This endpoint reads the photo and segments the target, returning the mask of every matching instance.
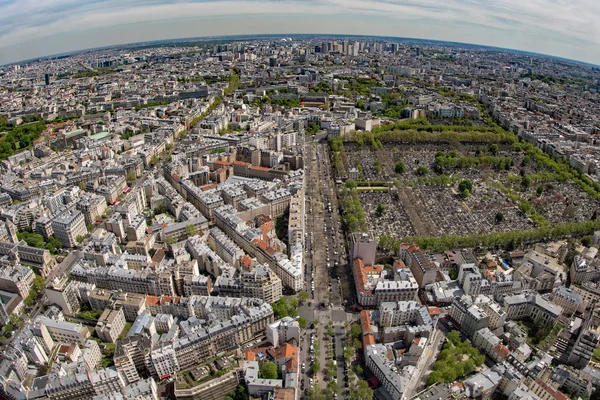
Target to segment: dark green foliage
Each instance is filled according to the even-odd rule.
[[[333,152],[343,152],[344,150],[343,141],[339,138],[335,138],[330,141],[330,146]]]
[[[595,220],[591,221],[575,222],[559,225],[546,225],[539,228],[506,232],[501,232],[459,235],[443,235],[440,237],[421,237],[415,236],[403,238],[407,242],[414,242],[422,248],[433,251],[443,251],[455,248],[472,248],[480,246],[485,247],[515,247],[525,243],[530,243],[542,240],[549,237],[558,238],[562,238],[572,236],[581,236],[589,234],[600,229],[600,221]]]
[[[30,246],[40,248],[44,248],[45,244],[44,239],[42,235],[36,233],[24,232],[19,232],[18,231],[17,236],[19,240],[23,240]]]
[[[277,379],[278,376],[277,367],[275,363],[268,361],[263,364],[260,370],[262,378],[267,379]]]
[[[382,252],[386,254],[393,253],[398,253],[401,244],[400,239],[388,236],[384,234],[379,237],[378,245],[378,249],[382,251]]]
[[[416,174],[422,176],[424,176],[428,174],[429,173],[429,169],[425,166],[419,166],[416,170]]]
[[[317,133],[320,129],[320,125],[314,122],[310,122],[308,126],[306,128],[305,133],[309,135],[313,135]]]
[[[461,181],[458,187],[459,192],[463,192],[465,189],[471,192],[473,188],[473,184],[472,181],[468,180],[465,180]]]
[[[252,105],[259,108],[266,104],[270,104],[277,105],[281,106],[285,108],[290,108],[299,107],[300,103],[300,98],[290,98],[274,99],[270,97],[263,97],[252,102]]]
[[[396,163],[395,168],[395,172],[399,174],[403,174],[405,172],[406,168],[404,163],[400,161]]]
[[[355,189],[357,186],[357,182],[350,178],[345,183],[346,188],[351,189]]]
[[[136,106],[136,110],[138,111],[145,108],[151,108],[160,106],[164,106],[170,104],[170,102],[166,101],[159,101],[157,102],[152,102],[145,104],[141,104],[143,105]]]
[[[46,128],[46,122],[33,118],[34,122],[24,124],[16,126],[7,122],[6,118],[0,118],[0,133],[5,132],[7,133],[0,137],[0,160],[4,160],[21,150],[30,148],[34,141],[39,138],[41,134]]]
[[[427,385],[431,385],[438,382],[450,383],[469,374],[484,363],[485,357],[475,348],[469,343],[461,340],[457,331],[453,331],[448,334],[446,343],[444,344],[443,349],[439,354],[436,362],[433,367],[433,371],[429,376],[427,380]]]
[[[297,309],[293,305],[288,302],[286,298],[283,297],[275,303],[271,304],[273,308],[275,319],[279,319],[283,318],[287,316],[295,317],[297,314]]]
[[[349,190],[345,188],[342,190],[341,199],[342,216],[348,230],[351,232],[366,231],[366,216],[362,207],[362,205],[358,196],[358,192],[354,189]]]
[[[333,93],[331,89],[330,88],[328,83],[322,81],[310,89],[311,94],[312,93],[325,93],[329,94]]]
[[[542,194],[544,190],[544,186],[543,185],[539,185],[541,186],[537,186],[539,187],[537,188],[536,193],[538,197]]]
[[[287,210],[283,215],[275,219],[275,226],[277,237],[285,243],[287,244],[288,240],[289,213]]]
[[[458,269],[456,268],[450,268],[448,272],[450,279],[455,280],[458,278]]]

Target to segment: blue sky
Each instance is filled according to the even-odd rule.
[[[532,51],[600,64],[600,32],[595,23],[600,16],[600,0],[302,0],[97,0],[0,0],[0,64],[18,61],[35,57],[100,46],[150,40],[215,35],[270,33],[327,33],[381,35],[444,40],[490,45]]]

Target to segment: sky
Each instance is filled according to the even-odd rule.
[[[219,35],[297,33],[375,35],[430,39],[488,45],[530,51],[584,61],[600,65],[600,30],[595,23],[600,16],[600,1],[596,0],[236,0],[216,1],[212,0],[0,0],[0,65],[43,56],[103,46],[152,40]]]

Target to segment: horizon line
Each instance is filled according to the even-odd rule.
[[[241,34],[209,36],[196,36],[168,39],[161,39],[108,45],[81,49],[26,59],[10,63],[0,65],[0,67],[4,67],[42,61],[58,57],[79,55],[84,53],[104,50],[112,48],[127,47],[132,47],[145,44],[165,42],[165,43],[201,39],[229,39],[236,38],[269,37],[304,36],[309,37],[343,37],[393,39],[412,41],[431,42],[454,45],[466,45],[464,46],[487,48],[496,51],[519,53],[540,57],[552,58],[559,60],[583,65],[594,68],[600,68],[600,64],[595,64],[581,60],[571,59],[555,55],[540,53],[533,51],[501,47],[483,44],[472,43],[410,37],[389,36],[379,35],[328,33],[272,33],[258,34]]]

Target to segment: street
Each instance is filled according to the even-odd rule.
[[[349,299],[354,297],[351,275],[349,270],[346,244],[342,229],[342,221],[339,212],[336,183],[334,182],[327,143],[320,143],[313,138],[306,138],[305,151],[307,163],[306,174],[307,190],[305,199],[306,215],[306,269],[305,273],[306,287],[311,296],[308,304],[299,308],[299,314],[306,319],[309,327],[315,322],[314,329],[308,329],[302,340],[303,353],[301,362],[305,364],[306,369],[301,379],[305,381],[305,389],[309,389],[311,377],[323,390],[327,387],[326,372],[330,360],[329,353],[331,346],[336,364],[336,378],[339,389],[338,398],[345,398],[345,376],[343,358],[343,345],[340,339],[345,336],[345,322],[355,320],[359,317],[347,312],[344,307],[349,305]],[[319,363],[320,369],[313,376],[311,369],[313,357]],[[333,338],[328,334],[327,329],[331,321],[335,334]],[[314,343],[318,344],[319,350],[318,357],[311,349],[311,344],[315,347]],[[311,335],[315,335],[312,343]]]

